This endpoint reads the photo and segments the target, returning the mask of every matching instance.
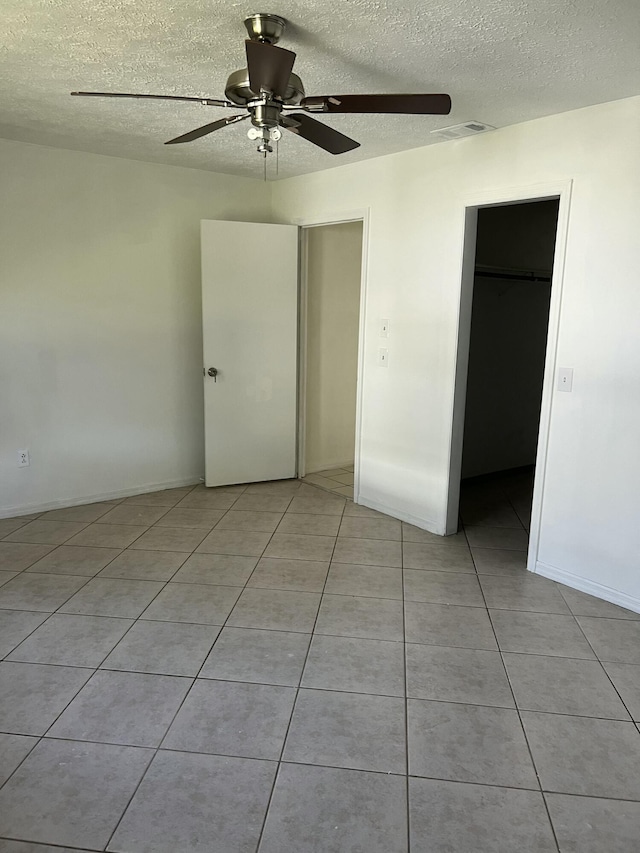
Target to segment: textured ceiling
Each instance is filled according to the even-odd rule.
[[[162,93],[222,97],[227,74],[244,65],[244,16],[261,10],[280,14],[291,22],[280,45],[298,53],[295,70],[302,78],[307,94],[402,92],[449,92],[454,106],[449,117],[400,117],[333,116],[321,119],[363,143],[356,151],[335,157],[286,132],[280,144],[279,176],[286,177],[433,143],[432,129],[474,119],[499,127],[640,93],[640,0],[420,0],[278,0],[260,5],[212,0],[3,0],[0,38],[0,137],[136,159],[259,177],[263,166],[243,122],[189,144],[166,148],[162,142],[231,112],[201,105],[72,98],[68,93],[74,89]],[[275,155],[269,162],[270,177],[275,177]]]

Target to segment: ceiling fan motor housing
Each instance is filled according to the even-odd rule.
[[[277,43],[283,34],[287,24],[287,20],[275,14],[263,13],[257,13],[247,17],[243,22],[246,28],[250,39],[258,41],[266,42],[273,45]]]
[[[251,101],[261,97],[260,93],[254,93],[250,87],[248,69],[244,68],[232,73],[228,78],[225,89],[225,95],[228,100],[239,106],[246,106]],[[297,106],[305,96],[304,88],[300,77],[292,73],[282,103]]]

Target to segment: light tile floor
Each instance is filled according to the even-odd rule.
[[[354,490],[353,491],[354,480],[354,465],[316,472],[306,475],[301,482],[311,484],[353,500]]]
[[[461,506],[464,530],[446,540],[354,504],[343,497],[294,480],[221,489],[184,488],[0,522],[0,853],[54,853],[62,850],[146,853],[412,853],[638,853],[640,841],[640,616],[524,572],[530,485],[526,474],[465,484]]]

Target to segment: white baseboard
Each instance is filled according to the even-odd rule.
[[[405,512],[379,501],[367,498],[359,494],[354,496],[354,502],[385,514],[420,528],[428,532],[444,536],[444,526],[439,525],[433,520],[421,518]]]
[[[204,480],[199,476],[195,475],[190,477],[178,479],[161,483],[153,483],[110,492],[106,492],[41,503],[11,506],[0,509],[0,518],[8,518],[52,510],[104,501],[111,500],[173,488],[196,485]]]
[[[640,599],[601,584],[539,561],[537,561],[534,569],[535,573],[563,584],[574,589],[604,600],[640,614]]]

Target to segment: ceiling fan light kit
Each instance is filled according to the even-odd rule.
[[[70,93],[77,96],[139,98],[196,102],[209,106],[232,108],[243,107],[245,112],[220,119],[170,140],[164,144],[171,145],[190,142],[230,125],[250,118],[252,126],[248,133],[249,138],[258,142],[257,151],[265,157],[274,150],[271,143],[280,140],[283,128],[305,139],[333,155],[341,154],[359,147],[360,143],[312,117],[309,113],[447,115],[451,109],[451,98],[445,94],[407,94],[306,96],[302,80],[292,70],[297,55],[293,52],[276,46],[286,28],[286,19],[274,14],[256,13],[243,20],[249,36],[245,43],[247,67],[231,73],[225,85],[225,100],[184,96],[79,91]]]

